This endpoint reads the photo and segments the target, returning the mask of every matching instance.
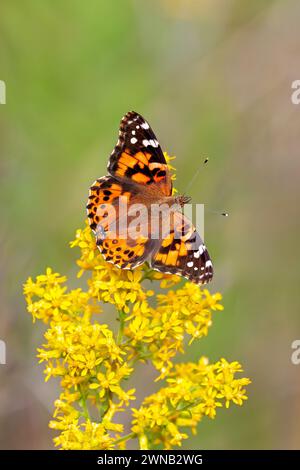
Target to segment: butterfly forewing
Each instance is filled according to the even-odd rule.
[[[136,112],[130,112],[125,115],[121,121],[118,141],[111,155],[108,166],[108,170],[111,175],[129,179],[139,184],[146,185],[156,184],[162,193],[169,197],[172,193],[172,184],[170,175],[163,152],[154,133],[146,120]]]

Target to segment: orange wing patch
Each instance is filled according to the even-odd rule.
[[[115,180],[109,177],[104,177],[95,181],[91,187],[89,193],[89,198],[87,206],[87,213],[91,229],[95,230],[97,226],[101,221],[107,217],[107,213],[110,205],[112,205],[117,202],[118,198],[122,195],[126,195],[121,185]],[[129,192],[126,193],[129,195]]]

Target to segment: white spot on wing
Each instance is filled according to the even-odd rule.
[[[141,125],[142,128],[145,129],[149,129],[149,124],[147,122],[143,122]]]
[[[145,139],[144,138],[143,142],[142,142],[145,147],[150,146],[155,147],[153,148],[157,148],[159,144],[158,143],[156,140],[150,139],[149,141]]]
[[[189,267],[192,267],[194,263],[192,262],[194,261],[191,261],[187,263],[188,268]]]
[[[132,137],[130,141],[133,145],[134,144],[138,141],[137,140],[134,136],[133,139]]]
[[[199,258],[200,256],[201,255],[202,255],[206,248],[204,244],[202,244],[201,246],[200,244],[198,251],[194,252],[194,256],[195,258]]]

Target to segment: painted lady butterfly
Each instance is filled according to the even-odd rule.
[[[181,275],[198,284],[204,284],[210,281],[213,275],[212,263],[207,250],[195,228],[191,223],[182,213],[181,209],[190,199],[184,196],[173,196],[171,176],[162,150],[148,122],[135,112],[128,112],[121,121],[118,141],[109,159],[108,168],[109,176],[105,176],[96,180],[90,188],[87,210],[90,227],[95,233],[97,245],[106,261],[110,262],[122,269],[133,269],[147,260],[152,268],[164,273]],[[128,211],[126,217],[132,205],[144,205],[149,211],[152,205],[164,204],[168,207],[177,208],[168,212],[170,222],[166,233],[161,229],[158,236],[154,236],[155,229],[162,226],[167,213],[163,212],[149,223],[149,214],[146,212],[146,220],[141,222],[142,229],[137,237],[125,236],[121,237],[115,225],[124,219],[119,202],[122,198],[127,203]],[[109,211],[110,207],[114,208],[113,212]],[[134,220],[131,214],[130,221]]]

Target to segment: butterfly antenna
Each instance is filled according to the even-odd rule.
[[[224,211],[216,210],[206,209],[206,211],[214,214],[223,216],[224,217],[228,217],[229,215],[229,213]]]
[[[184,192],[185,195],[188,191],[190,189],[197,178],[199,174],[203,167],[204,166],[208,163],[209,159],[207,158],[204,159],[204,160],[198,168],[198,169],[188,184],[185,191]]]
[[[201,164],[186,188],[184,194],[186,194],[193,184],[198,176],[200,172],[207,163],[208,163],[209,159],[207,158],[205,158]],[[214,213],[215,214],[220,215],[224,217],[228,217],[229,215],[229,213],[225,211],[216,210],[212,210],[208,209],[208,212]]]

